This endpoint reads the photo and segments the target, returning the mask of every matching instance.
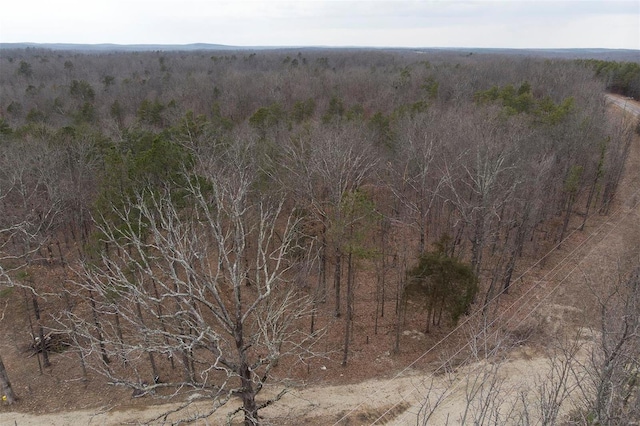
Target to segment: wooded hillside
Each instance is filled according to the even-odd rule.
[[[211,412],[236,396],[242,398],[245,424],[257,424],[261,403],[256,398],[266,382],[286,368],[303,370],[314,359],[333,358],[348,367],[355,340],[373,342],[358,349],[403,352],[402,333],[408,322],[424,331],[449,330],[473,311],[490,317],[501,296],[518,284],[512,280],[522,258],[544,252],[595,216],[608,214],[633,138],[634,122],[610,119],[603,95],[614,84],[597,78],[592,63],[501,56],[369,51],[164,52],[88,54],[29,49],[3,51],[0,60],[0,299],[28,307],[21,312],[42,370],[58,350],[73,354],[85,379],[132,387],[140,394],[198,393],[212,399]],[[63,347],[51,347],[51,338],[59,338]]]

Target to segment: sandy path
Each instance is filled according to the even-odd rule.
[[[640,116],[640,103],[629,98],[619,95],[610,94],[606,94],[605,96],[607,100],[615,104],[621,108],[630,112],[636,116]]]
[[[276,405],[261,412],[268,424],[282,425],[381,424],[415,424],[422,403],[427,395],[433,396],[446,395],[438,409],[428,424],[444,424],[447,418],[454,425],[465,407],[465,394],[475,379],[486,380],[488,374],[496,374],[500,381],[500,388],[508,391],[509,396],[518,395],[519,390],[542,378],[549,367],[546,358],[540,356],[530,357],[528,348],[522,347],[508,360],[498,366],[480,362],[464,367],[453,373],[434,377],[429,374],[410,372],[406,375],[392,380],[371,380],[351,385],[314,387],[299,390],[293,389]],[[142,410],[86,410],[44,415],[36,415],[21,413],[5,413],[0,420],[2,426],[24,425],[61,426],[90,425],[116,425],[145,423],[176,407],[177,403],[146,407]],[[225,409],[208,419],[207,423],[201,421],[194,424],[225,425]],[[201,402],[192,405],[187,412],[194,413],[206,410],[206,402]],[[237,417],[234,425],[241,420]],[[162,424],[160,420],[152,424]],[[348,415],[349,419],[342,419]]]
[[[293,389],[274,406],[264,409],[261,413],[270,424],[301,424],[324,425],[336,423],[353,408],[354,412],[349,417],[361,424],[372,424],[388,410],[392,410],[384,419],[400,421],[396,424],[415,424],[416,413],[430,386],[433,393],[444,393],[449,396],[445,402],[445,410],[440,411],[437,418],[441,418],[451,412],[459,413],[464,387],[454,385],[466,378],[482,372],[483,363],[478,363],[464,368],[452,375],[442,375],[434,378],[427,374],[418,374],[412,371],[401,377],[390,380],[371,380],[351,385],[314,387],[303,389]],[[115,425],[144,423],[178,406],[177,404],[167,404],[132,410],[86,410],[44,415],[35,415],[23,413],[4,413],[0,419],[0,426],[20,425],[64,426],[87,425]],[[539,371],[545,368],[546,359],[540,357],[532,360],[525,358],[509,361],[501,366],[500,374],[509,377],[524,378],[530,371]],[[195,424],[225,424],[225,409],[219,414],[210,417],[208,423],[202,421]],[[206,402],[192,404],[188,412],[193,413],[206,410]],[[518,386],[515,380],[508,386]],[[161,420],[153,423],[160,424]]]

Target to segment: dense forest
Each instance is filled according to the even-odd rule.
[[[212,399],[211,413],[239,396],[246,425],[259,424],[258,410],[274,401],[260,402],[255,398],[282,366],[304,366],[317,357],[333,357],[348,367],[355,339],[374,340],[393,353],[402,353],[402,332],[409,321],[428,333],[434,328],[449,330],[473,311],[490,317],[501,296],[510,292],[521,260],[561,243],[571,231],[583,229],[593,216],[608,214],[630,149],[635,123],[610,117],[604,97],[605,90],[640,98],[639,64],[453,53],[424,54],[405,51],[324,50],[272,51],[81,53],[28,49],[0,52],[0,299],[24,305],[38,362],[46,369],[58,338],[66,353],[74,353],[85,378],[130,387],[141,393],[197,392]]]

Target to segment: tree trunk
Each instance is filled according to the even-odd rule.
[[[259,424],[258,417],[258,408],[255,399],[255,392],[253,388],[253,384],[251,378],[251,372],[246,362],[243,362],[241,368],[241,372],[242,392],[241,397],[243,405],[244,419],[244,426],[256,426]]]
[[[78,343],[78,338],[77,331],[75,323],[71,320],[71,331],[72,341],[76,342],[79,357],[82,371],[83,375],[83,379],[85,382],[88,380],[87,376],[87,372],[84,354]],[[62,285],[63,289],[62,293],[65,301],[66,308],[68,312],[72,312],[73,308],[69,295],[69,292],[66,287],[65,284],[68,280],[66,269],[65,268],[64,271],[64,279]],[[63,263],[64,267],[66,268],[66,264]]]
[[[424,220],[422,219],[420,220],[419,229],[419,254],[423,254],[425,252],[426,242],[426,228],[424,224]]]
[[[583,221],[579,229],[581,231],[584,229],[589,213],[593,197],[596,191],[597,186],[600,175],[601,174],[597,173],[590,188],[587,199],[586,203],[584,216]]]
[[[399,280],[396,297],[396,307],[395,330],[395,334],[393,351],[394,355],[399,353],[401,326],[402,306],[403,304],[401,300],[401,294],[404,289],[403,282]]]
[[[124,366],[127,366],[128,362],[126,351],[124,347],[124,341],[122,329],[119,318],[120,317],[118,307],[114,303],[114,316],[116,329],[116,333],[118,338],[118,342],[120,347],[120,356],[122,360]]]
[[[472,251],[471,263],[473,271],[476,275],[479,275],[481,267],[482,257],[482,252],[484,244],[484,230],[485,220],[484,213],[480,212],[476,220],[474,234],[472,242]]]
[[[565,214],[561,231],[559,238],[559,243],[562,243],[565,237],[566,231],[567,230],[572,211],[574,202],[575,201],[575,197],[572,193],[567,201],[567,205]]]
[[[340,301],[341,281],[341,266],[342,254],[339,247],[336,248],[335,261],[334,284],[335,288],[335,317],[341,317]]]
[[[153,377],[152,383],[157,383],[159,376],[158,370],[155,361],[152,350],[148,350],[147,353],[148,355]],[[136,307],[140,322],[143,327],[145,326],[141,308],[140,303],[136,300]]]
[[[102,329],[100,322],[99,322],[95,300],[93,297],[93,293],[89,290],[89,297],[90,301],[93,320],[96,328],[97,336],[99,343],[101,355],[105,366],[109,364],[110,360],[107,355],[104,340]]]
[[[383,318],[385,310],[385,292],[386,282],[385,277],[387,264],[386,261],[386,238],[388,231],[389,223],[385,220],[382,226],[381,249],[381,263],[382,272],[381,276],[380,301],[380,317]]]
[[[320,257],[318,276],[318,286],[313,301],[311,320],[310,332],[312,335],[315,331],[315,323],[318,303],[325,303],[327,290],[326,275],[327,252],[326,233],[326,226],[323,221],[321,236],[321,245],[319,253]]]
[[[401,326],[402,316],[404,312],[406,299],[404,297],[404,288],[405,284],[404,279],[404,274],[406,270],[406,256],[403,252],[401,266],[398,270],[398,282],[396,296],[396,314],[395,335],[393,353],[395,354],[399,353],[400,340],[401,330]]]
[[[156,301],[157,316],[159,319],[164,336],[165,343],[167,347],[171,347],[168,337],[168,331],[165,323],[164,316],[161,303]],[[153,287],[156,300],[161,300],[156,281],[152,280]],[[172,356],[170,354],[169,358],[172,370],[175,369],[175,364]]]
[[[51,365],[48,354],[44,331],[41,320],[40,310],[36,295],[32,293],[32,302],[37,323],[38,327],[38,335],[43,362],[43,367],[50,367]],[[38,345],[36,345],[36,349],[38,349]]]
[[[508,294],[511,283],[512,276],[515,268],[516,258],[516,254],[514,249],[511,254],[509,260],[507,264],[503,282],[503,293]]]
[[[255,399],[257,391],[254,389],[254,385],[252,379],[252,373],[247,360],[246,348],[244,342],[244,334],[241,316],[238,311],[236,318],[236,323],[234,331],[234,337],[237,351],[240,359],[239,366],[237,371],[240,377],[242,387],[241,388],[240,395],[243,405],[242,410],[244,413],[244,426],[256,426],[259,424],[258,417],[258,407]]]
[[[427,307],[427,317],[425,333],[426,334],[430,333],[430,325],[436,325],[437,310],[437,306],[440,302],[441,305],[443,302],[438,300],[437,290],[432,288],[431,290]]]
[[[23,287],[23,292],[25,307],[25,311],[27,315],[28,321],[30,328],[31,334],[33,341],[34,344],[35,342],[35,331],[32,320],[30,314],[30,310],[28,298],[28,295],[25,287]],[[39,369],[41,376],[43,373],[42,364],[39,354],[36,358],[38,362]]]
[[[319,278],[320,302],[322,303],[326,303],[326,294],[327,290],[326,275],[327,253],[326,230],[326,226],[323,221],[322,227],[321,240],[319,273],[318,280]]]
[[[352,257],[352,253],[349,253],[348,257],[347,278],[347,292],[346,311],[345,326],[344,345],[342,365],[344,368],[347,364],[348,357],[350,338],[351,340],[351,328],[353,312],[353,280]]]
[[[498,263],[494,269],[490,283],[486,293],[482,309],[483,316],[487,314],[489,306],[494,300],[494,294],[496,286],[498,279],[498,272],[500,268]]]
[[[317,295],[315,296],[313,300],[311,313],[310,324],[310,334],[313,335],[315,331],[315,320],[317,309],[318,300],[317,299]]]
[[[181,355],[183,367],[184,380],[189,383],[195,383],[195,368],[193,368],[193,362],[190,351],[184,346],[181,351]],[[177,317],[176,316],[178,330],[180,335],[185,335],[185,329],[183,325],[183,321],[180,314],[178,314],[181,310],[181,306],[177,299],[175,301],[175,310]],[[177,283],[174,282],[174,291],[178,294],[178,288]],[[191,329],[189,331],[191,334]]]
[[[509,259],[507,263],[506,269],[503,282],[503,291],[506,295],[508,293],[511,283],[512,276],[515,269],[516,261],[519,254],[521,254],[524,244],[526,233],[526,226],[527,216],[517,225],[517,230],[514,245],[511,251]]]
[[[4,364],[0,355],[0,389],[2,392],[2,399],[6,401],[9,405],[17,402],[17,397],[13,390],[8,376]]]

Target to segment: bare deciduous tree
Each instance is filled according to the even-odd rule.
[[[640,420],[640,268],[636,267],[627,279],[620,279],[609,285],[602,283],[592,286],[596,295],[600,310],[599,327],[594,334],[596,338],[589,359],[579,367],[578,376],[583,371],[579,386],[581,397],[581,406],[578,412],[581,418],[596,424],[619,425],[627,425]]]
[[[309,137],[303,137],[286,147],[285,166],[290,174],[290,184],[303,208],[308,209],[321,226],[320,238],[321,278],[325,278],[325,264],[332,255],[334,259],[335,314],[338,318],[341,314],[341,298],[342,268],[348,229],[344,224],[345,220],[342,216],[342,204],[345,197],[360,187],[371,172],[377,161],[366,142],[362,138],[362,129],[354,125],[348,125],[341,129],[319,127],[314,130]],[[323,280],[320,284],[320,294],[323,299],[326,292],[326,284]]]
[[[92,368],[107,376],[112,383],[131,386],[144,393],[158,392],[166,388],[203,393],[213,400],[211,408],[204,418],[236,396],[241,399],[245,425],[259,424],[258,410],[274,401],[258,402],[256,398],[282,357],[292,354],[300,355],[314,338],[303,333],[298,324],[309,312],[309,298],[295,285],[293,264],[305,261],[305,252],[294,257],[297,223],[293,213],[284,213],[281,193],[255,190],[258,174],[250,143],[237,142],[225,151],[199,159],[195,174],[186,177],[182,188],[138,191],[128,205],[113,210],[123,227],[112,226],[108,221],[97,221],[103,240],[115,249],[100,253],[99,259],[85,263],[76,281],[76,295],[95,305],[95,318],[68,311],[78,336],[77,342],[85,352]],[[181,358],[183,375],[163,368],[163,358]],[[100,354],[113,358],[126,357],[126,366],[116,366]],[[144,358],[149,358],[150,370]]]

